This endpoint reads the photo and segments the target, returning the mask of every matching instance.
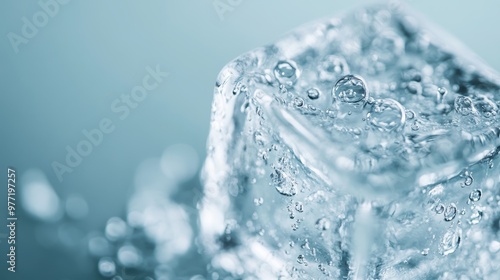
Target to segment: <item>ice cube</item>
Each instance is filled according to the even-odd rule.
[[[452,38],[398,4],[370,6],[343,16],[317,22],[298,29],[276,43],[247,53],[237,58],[222,70],[216,82],[207,157],[203,173],[205,196],[200,210],[201,241],[212,260],[210,270],[218,275],[249,279],[275,279],[279,277],[309,279],[329,278],[338,279],[435,279],[465,275],[473,279],[500,277],[500,257],[488,248],[500,237],[500,181],[498,163],[500,129],[498,111],[500,104],[500,77]]]

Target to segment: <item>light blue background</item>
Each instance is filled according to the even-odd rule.
[[[26,44],[21,44],[19,53],[15,53],[7,37],[8,32],[21,33],[22,17],[31,18],[40,8],[36,1],[3,1],[0,10],[0,129],[1,133],[0,172],[13,165],[20,173],[30,168],[37,168],[43,171],[59,194],[80,193],[88,200],[90,208],[89,216],[79,224],[83,228],[101,230],[109,216],[123,215],[126,202],[132,191],[133,174],[139,163],[145,158],[159,156],[166,147],[175,143],[192,144],[203,158],[208,130],[213,87],[218,71],[233,58],[244,52],[273,41],[294,27],[315,19],[331,15],[371,1],[349,1],[329,0],[307,1],[273,0],[245,0],[219,18],[211,0],[89,1],[73,0],[60,7],[60,11]],[[499,2],[492,0],[467,1],[445,0],[416,0],[406,2],[426,17],[460,39],[496,70],[500,70]],[[95,263],[77,263],[68,256],[68,252],[58,248],[47,249],[37,244],[33,236],[34,221],[20,213],[18,233],[19,250],[17,278],[4,278],[5,240],[0,240],[0,279],[24,279],[36,275],[35,279],[90,279],[95,270]],[[66,145],[74,147],[83,137],[81,130],[97,128],[102,118],[111,118],[117,127],[71,174],[65,174],[63,183],[58,181],[51,167],[53,161],[64,162]],[[145,67],[158,65],[171,75],[155,90],[125,120],[120,121],[110,108],[111,103],[122,94],[129,94],[133,87],[140,84],[146,73]],[[1,212],[4,216],[6,190],[3,181],[0,185]],[[186,187],[197,187],[199,183],[194,182]],[[7,231],[1,226],[0,234]]]

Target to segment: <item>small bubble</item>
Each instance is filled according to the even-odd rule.
[[[474,112],[475,110],[473,103],[471,99],[471,98],[464,96],[459,96],[455,99],[454,103],[454,107],[456,112],[464,116],[468,115]]]
[[[311,100],[315,100],[319,98],[320,95],[320,91],[318,89],[314,88],[311,88],[307,90],[307,94],[308,96]]]
[[[419,126],[418,122],[416,121],[414,121],[411,126],[411,129],[414,131],[418,131],[420,127]]]
[[[482,191],[480,189],[476,189],[472,191],[469,195],[469,199],[474,202],[475,202],[479,201],[482,195]]]
[[[329,229],[330,227],[330,221],[328,219],[324,218],[321,218],[316,221],[316,227],[319,229],[324,231]]]
[[[453,220],[455,217],[457,213],[457,208],[455,204],[453,203],[452,203],[448,206],[447,206],[444,212],[444,220],[448,222]]]
[[[263,204],[264,203],[264,199],[261,197],[257,198],[254,199],[254,204],[257,206],[259,206]]]
[[[411,120],[415,118],[415,112],[411,110],[407,110],[405,111],[406,117],[409,120]]]
[[[274,69],[274,74],[277,79],[280,83],[280,84],[290,86],[294,84],[297,79],[299,75],[299,72],[296,63],[292,61],[279,61]]]
[[[302,107],[304,104],[304,100],[302,98],[298,97],[296,97],[295,99],[294,97],[293,104],[294,106],[298,107]]]
[[[321,63],[319,67],[320,68],[319,73],[319,79],[323,81],[329,81],[333,80],[337,78],[341,75],[345,74],[349,72],[349,68],[344,58],[334,55],[330,55],[325,58]]]
[[[486,97],[480,97],[480,99],[475,103],[475,107],[478,108],[478,109],[485,118],[489,118],[493,117],[497,115],[498,107],[495,103]]]
[[[303,204],[301,202],[297,202],[296,201],[295,206],[296,211],[301,212],[305,211],[304,210]]]
[[[438,204],[435,208],[434,211],[435,209],[436,214],[442,214],[444,212],[445,208],[446,207],[442,204]]]
[[[347,103],[356,103],[364,101],[368,98],[368,90],[364,81],[361,77],[354,75],[346,75],[337,81],[334,87],[333,92],[335,96],[342,102]]]
[[[382,99],[375,102],[367,116],[368,122],[375,128],[380,131],[386,131],[384,132],[395,130],[403,126],[406,120],[406,116],[404,107],[398,102],[392,99]]]
[[[422,250],[421,253],[423,256],[427,256],[429,253],[430,249],[428,248],[426,248]]]
[[[417,95],[421,95],[423,90],[422,87],[421,83],[416,81],[410,81],[407,85],[407,89],[409,93]]]
[[[297,262],[300,264],[305,264],[306,262],[305,256],[301,254],[297,257]]]
[[[465,181],[464,182],[465,186],[470,186],[473,182],[474,180],[472,176],[470,175],[469,175],[465,177]]]

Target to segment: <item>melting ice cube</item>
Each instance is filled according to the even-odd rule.
[[[465,275],[471,278],[500,278],[500,258],[491,244],[500,237],[500,183],[498,161],[500,126],[498,112],[500,104],[500,77],[454,40],[396,4],[372,6],[340,17],[322,21],[300,28],[274,44],[242,55],[224,68],[217,79],[214,97],[208,155],[204,168],[205,196],[200,215],[203,245],[212,258],[211,270],[218,275],[250,279],[302,278],[365,279],[435,279]]]

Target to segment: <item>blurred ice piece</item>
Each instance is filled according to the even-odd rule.
[[[81,219],[86,217],[89,211],[87,201],[81,195],[77,194],[70,194],[66,199],[65,206],[67,215],[71,218],[76,220]]]
[[[173,179],[175,182],[182,183],[190,179],[195,175],[198,170],[199,160],[198,155],[196,151],[192,146],[185,144],[176,144],[167,148],[163,153],[161,160],[161,169],[165,175],[169,178]]]
[[[60,200],[57,194],[49,183],[45,175],[39,169],[30,169],[25,172],[20,181],[22,185],[20,187],[20,202],[24,210],[33,217],[44,222],[53,222],[57,221],[61,218],[63,213]]]
[[[195,174],[198,165],[196,152],[188,145],[175,145],[166,149],[161,161],[154,159],[149,159],[140,164],[136,176],[136,186],[142,185],[144,187],[138,187],[128,203],[127,222],[131,227],[142,228],[147,238],[155,244],[155,255],[158,263],[165,263],[180,255],[184,254],[191,246],[193,235],[188,216],[184,208],[169,197],[178,187],[181,182],[187,180]],[[159,169],[162,163],[170,172],[164,173]],[[180,164],[177,167],[172,160]],[[185,167],[189,171],[183,171]]]

